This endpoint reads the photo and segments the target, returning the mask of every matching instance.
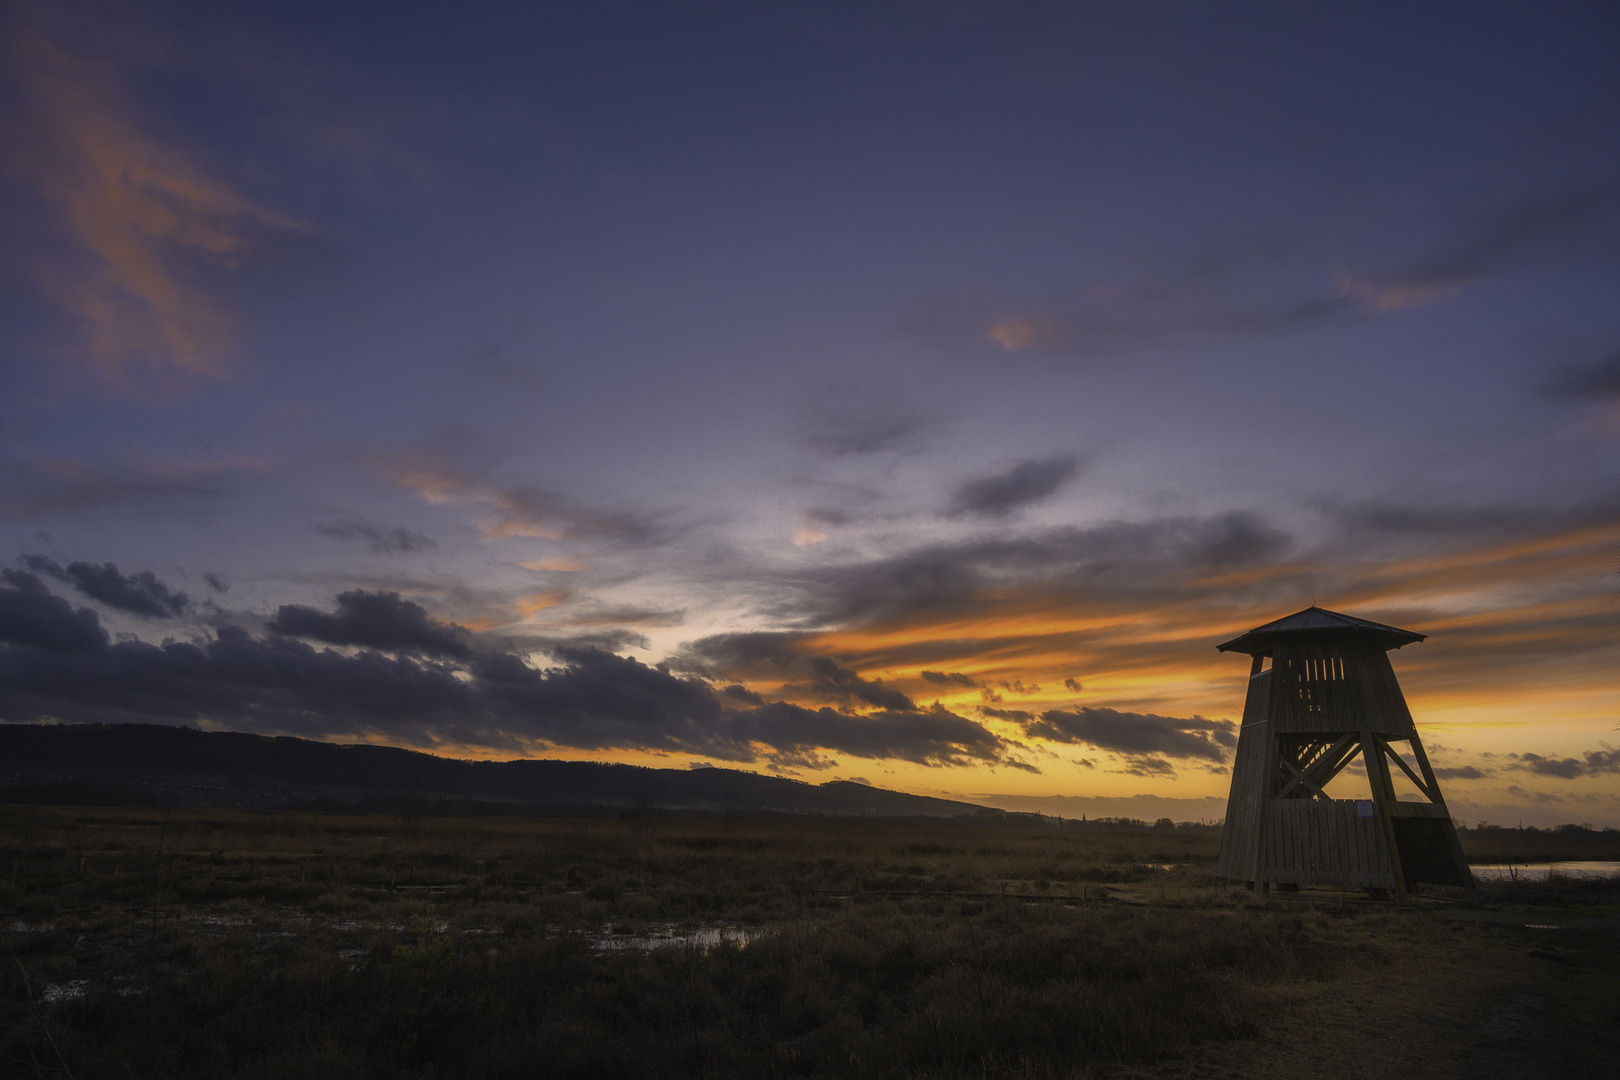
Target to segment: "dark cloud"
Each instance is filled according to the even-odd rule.
[[[807,653],[805,635],[780,632],[760,632],[714,636],[686,644],[672,662],[672,667],[718,679],[750,675],[786,678],[781,688],[783,695],[795,698],[812,698],[902,712],[918,710],[915,702],[905,693],[876,679],[867,679],[832,657]]]
[[[397,526],[389,528],[358,520],[345,520],[340,519],[316,524],[313,530],[321,535],[338,540],[358,540],[366,543],[370,551],[383,554],[410,553],[437,548],[437,543],[424,534]]]
[[[1063,682],[1065,688],[1077,693],[1083,691],[1084,687],[1080,681],[1072,677],[1066,677]]]
[[[715,635],[684,644],[670,663],[675,669],[714,678],[753,672],[781,676],[807,658],[807,635],[797,632],[763,631]]]
[[[1579,758],[1567,757],[1562,759],[1550,758],[1530,752],[1509,756],[1517,761],[1513,768],[1562,779],[1575,779],[1587,776],[1620,773],[1620,750],[1596,750],[1587,752]]]
[[[1081,707],[1074,711],[1050,710],[1042,713],[1039,718],[1023,724],[1027,736],[1063,743],[1082,744],[1119,753],[1133,759],[1152,755],[1180,759],[1202,759],[1218,763],[1226,761],[1227,751],[1236,746],[1236,726],[1233,722],[1209,720],[1202,717],[1176,718],[1097,707]]]
[[[707,683],[595,648],[555,647],[555,666],[540,670],[512,651],[469,647],[465,629],[428,620],[420,607],[393,594],[344,593],[334,613],[283,607],[263,637],[227,624],[204,642],[111,641],[93,610],[75,609],[32,574],[6,569],[0,591],[0,721],[220,723],[247,730],[315,735],[376,735],[415,745],[442,743],[521,749],[535,742],[594,751],[629,749],[685,753],[738,762],[766,761],[778,767],[827,767],[822,751],[935,765],[992,763],[1029,768],[1007,758],[1008,744],[976,722],[940,708],[881,708],[865,714],[767,701],[738,688],[716,693]],[[353,653],[318,647],[276,631],[284,627],[361,648]],[[881,697],[876,683],[842,684],[851,697]]]
[[[423,607],[392,592],[371,592],[357,589],[342,593],[336,598],[338,609],[334,614],[299,605],[282,605],[268,625],[275,633],[312,639],[334,645],[355,645],[390,651],[404,651],[451,657],[468,657],[472,652],[466,632],[457,626],[431,619]]]
[[[1492,774],[1488,771],[1483,771],[1472,765],[1452,767],[1434,767],[1433,771],[1437,779],[1448,780],[1475,780],[1485,778]]]
[[[978,711],[983,715],[1024,725],[1032,723],[1035,719],[1034,714],[1026,710],[1008,709],[1000,709],[982,705],[977,707]]]
[[[1078,461],[1073,455],[1055,458],[1021,460],[1004,472],[966,482],[959,486],[946,511],[947,516],[964,516],[1002,517],[1051,496],[1074,477],[1079,467]]]
[[[1244,512],[1232,512],[1207,519],[1199,523],[1183,541],[1182,553],[1197,565],[1211,567],[1233,567],[1253,564],[1279,557],[1289,545],[1290,537],[1271,527],[1255,514]]]
[[[1002,758],[1007,744],[981,725],[937,706],[921,711],[884,711],[854,716],[825,707],[813,710],[782,701],[732,715],[729,727],[736,735],[789,752],[825,747],[858,757],[898,759],[931,765],[1009,764]]]
[[[721,692],[722,697],[748,705],[765,705],[765,698],[761,695],[748,689],[740,684],[732,684],[724,687]]]
[[[88,608],[75,609],[65,600],[53,595],[38,576],[5,568],[0,573],[8,587],[0,590],[0,641],[22,644],[45,652],[87,653],[97,651],[106,645],[108,638],[96,613]]]
[[[111,608],[146,618],[174,618],[182,614],[191,603],[185,593],[171,590],[150,571],[143,571],[130,575],[121,574],[113,562],[99,565],[81,561],[70,562],[65,568],[48,558],[38,555],[25,555],[22,561],[36,573],[45,574],[70,584],[82,594]]]
[[[930,683],[943,686],[957,686],[969,688],[977,688],[982,684],[970,676],[955,672],[943,672],[923,670],[920,673],[921,678]]]
[[[210,589],[217,593],[223,594],[229,591],[229,583],[222,575],[211,572],[207,572],[202,575],[204,581]]]
[[[810,681],[806,684],[784,684],[783,691],[797,696],[801,694],[827,700],[846,702],[857,702],[877,708],[899,711],[915,711],[917,706],[906,694],[891,687],[885,687],[880,680],[869,680],[827,656],[806,657],[802,664],[809,671]]]
[[[1122,769],[1112,771],[1149,778],[1160,777],[1173,777],[1177,774],[1171,762],[1162,757],[1154,755],[1128,756]]]
[[[1596,401],[1611,401],[1620,399],[1620,350],[1616,350],[1607,357],[1594,363],[1561,371],[1543,386],[1549,396],[1565,399]]]
[[[725,710],[707,684],[598,649],[556,649],[557,667],[539,671],[511,653],[477,654],[468,667],[472,685],[486,710],[520,723],[524,729],[551,741],[583,749],[639,748],[688,751],[737,760],[753,756],[746,742],[725,729]]]

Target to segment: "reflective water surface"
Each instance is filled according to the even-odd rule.
[[[1478,880],[1537,880],[1546,878],[1550,874],[1575,877],[1584,876],[1607,876],[1620,875],[1620,861],[1573,861],[1567,862],[1515,864],[1477,865],[1470,867]]]

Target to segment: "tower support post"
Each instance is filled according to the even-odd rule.
[[[1383,746],[1377,735],[1368,728],[1361,731],[1363,757],[1373,797],[1374,813],[1378,828],[1387,847],[1389,864],[1392,870],[1392,892],[1398,906],[1406,906],[1407,893],[1392,813],[1392,806],[1396,800]]]

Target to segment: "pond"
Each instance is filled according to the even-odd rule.
[[[1604,877],[1620,875],[1620,861],[1571,861],[1546,863],[1476,865],[1471,868],[1477,880],[1542,880],[1551,874],[1573,877]]]

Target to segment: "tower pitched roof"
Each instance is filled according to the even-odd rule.
[[[1313,606],[1253,629],[1217,646],[1218,651],[1233,651],[1253,654],[1269,650],[1277,635],[1317,631],[1346,631],[1374,636],[1385,650],[1425,640],[1426,635],[1361,618]]]

